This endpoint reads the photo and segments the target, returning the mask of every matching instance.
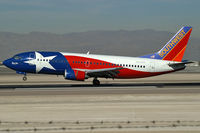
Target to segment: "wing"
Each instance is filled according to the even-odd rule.
[[[120,72],[118,71],[124,68],[121,67],[118,67],[116,68],[112,68],[102,69],[90,70],[86,72],[88,76],[93,77],[98,77],[113,78],[118,76],[116,75]]]
[[[117,68],[110,68],[102,69],[88,70],[85,71],[88,76],[91,77],[99,77],[110,78],[114,78],[118,76],[116,75],[120,72],[118,71],[125,68],[119,67],[115,67]]]

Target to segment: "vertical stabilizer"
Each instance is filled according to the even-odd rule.
[[[141,56],[144,58],[148,58],[164,60],[175,61],[181,62],[184,55],[185,50],[191,33],[192,29],[192,28],[193,27],[185,26],[181,28],[169,41],[159,52],[149,55]]]

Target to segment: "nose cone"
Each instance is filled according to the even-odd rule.
[[[11,66],[11,59],[8,59],[3,61],[3,65],[4,65],[10,68]]]

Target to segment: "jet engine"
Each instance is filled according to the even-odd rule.
[[[84,71],[77,70],[73,70],[69,71],[65,70],[65,76],[64,74],[65,79],[73,80],[84,81],[86,76]]]

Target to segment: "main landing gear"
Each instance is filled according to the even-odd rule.
[[[94,78],[93,83],[94,86],[99,86],[100,85],[100,81],[96,78]]]

